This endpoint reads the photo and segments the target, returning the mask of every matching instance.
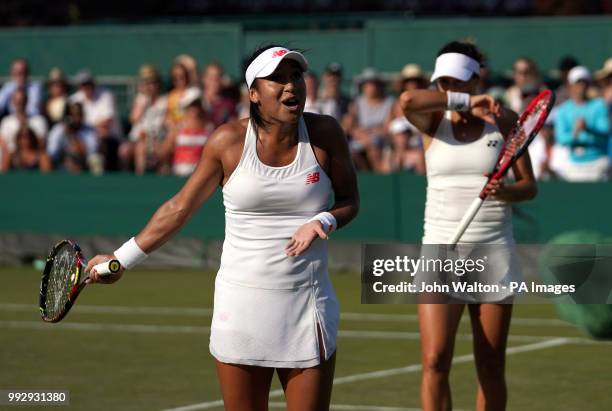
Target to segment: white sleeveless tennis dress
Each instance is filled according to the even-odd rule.
[[[282,368],[306,368],[320,364],[317,325],[321,332],[326,360],[335,352],[339,310],[338,303],[327,272],[327,242],[317,238],[301,256],[289,257],[285,254],[285,247],[297,229],[318,213],[329,209],[332,191],[330,179],[318,163],[312,149],[304,120],[299,121],[299,139],[296,157],[291,164],[281,167],[272,167],[261,163],[256,152],[256,132],[249,121],[242,155],[237,167],[223,188],[226,224],[221,264],[215,281],[214,310],[211,329],[210,352],[220,362]]]
[[[455,139],[451,121],[452,111],[446,111],[430,144],[425,153],[427,177],[428,183],[425,216],[423,244],[447,244],[463,215],[480,192],[487,179],[485,175],[493,169],[504,141],[503,137],[497,126],[486,123],[480,138],[470,142],[461,142]],[[463,235],[460,244],[500,244],[493,247],[487,263],[489,277],[486,282],[508,285],[510,281],[519,281],[522,277],[516,256],[512,227],[512,217],[511,206],[506,202],[494,200],[488,197]],[[489,302],[506,298],[513,294],[508,291],[489,296]],[[469,295],[456,295],[454,296],[468,302],[472,300]],[[482,302],[482,294],[478,300]]]

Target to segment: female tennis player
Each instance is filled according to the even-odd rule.
[[[492,96],[475,94],[484,57],[473,44],[452,41],[439,51],[431,81],[437,85],[437,90],[418,90],[403,92],[400,102],[406,118],[423,133],[428,183],[423,244],[447,244],[464,213],[487,180],[485,174],[492,171],[505,138],[518,118],[515,113],[500,106]],[[419,311],[423,370],[421,394],[423,410],[448,410],[452,408],[449,375],[456,331],[466,303],[470,314],[474,341],[474,351],[479,383],[477,398],[477,410],[501,410],[505,408],[507,395],[504,374],[505,352],[512,308],[510,293],[490,295],[486,302],[470,300],[467,295],[452,295],[461,304],[419,304]],[[487,186],[489,197],[463,235],[461,243],[496,244],[497,250],[502,250],[490,270],[501,281],[512,281],[521,277],[515,256],[511,217],[511,203],[534,198],[537,190],[528,154],[524,154],[512,168],[516,181],[508,185],[500,180],[494,180]]]
[[[307,61],[300,52],[277,46],[270,46],[256,51],[249,60],[245,75],[251,104],[250,117],[219,127],[208,140],[196,170],[177,194],[158,209],[144,229],[111,255],[98,255],[89,262],[86,272],[98,263],[115,258],[128,270],[173,236],[221,184],[226,212],[226,233],[219,271],[216,278],[210,349],[215,359],[226,410],[267,410],[270,385],[275,368],[284,389],[289,410],[328,410],[334,371],[339,307],[327,273],[327,240],[329,232],[345,225],[356,216],[359,205],[356,177],[342,129],[332,117],[303,112],[306,94],[303,74],[307,69]],[[115,282],[119,275],[107,280],[93,272],[93,282]],[[333,191],[335,204],[328,208]]]

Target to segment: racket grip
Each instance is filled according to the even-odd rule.
[[[458,225],[453,235],[450,239],[448,244],[454,247],[459,241],[461,237],[475,216],[482,204],[484,200],[479,197],[477,197],[472,203],[468,209],[465,213]]]
[[[118,260],[114,259],[96,265],[92,268],[101,276],[108,276],[114,274],[118,272],[121,266]]]

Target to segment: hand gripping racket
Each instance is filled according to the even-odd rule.
[[[494,168],[479,195],[473,202],[465,213],[448,243],[453,246],[457,244],[473,219],[487,196],[486,186],[494,179],[498,179],[504,176],[508,170],[527,149],[528,146],[538,133],[544,124],[554,104],[555,98],[553,91],[545,90],[535,97],[519,118],[517,122],[510,132],[501,150]]]
[[[87,283],[89,276],[85,274],[84,269],[87,263],[78,244],[70,240],[62,240],[54,246],[47,259],[41,278],[39,304],[40,312],[43,320],[49,322],[59,322],[64,318]],[[120,270],[121,266],[118,260],[111,260],[92,267],[101,275],[111,275],[116,273]]]

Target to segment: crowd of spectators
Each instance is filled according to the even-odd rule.
[[[138,90],[131,102],[129,113],[119,113],[113,93],[99,84],[88,69],[74,75],[72,85],[59,67],[52,69],[44,83],[30,79],[29,63],[20,57],[10,66],[10,78],[0,90],[0,173],[12,170],[64,170],[71,173],[88,172],[96,174],[120,170],[143,174],[148,173],[189,175],[197,165],[204,143],[216,127],[234,119],[248,117],[249,100],[246,86],[230,80],[220,63],[211,63],[199,70],[197,63],[190,55],[180,55],[172,64],[167,88],[156,67],[145,63],[138,72]],[[417,64],[407,64],[396,77],[367,68],[353,79],[354,96],[343,94],[343,67],[338,63],[329,63],[320,76],[313,72],[305,73],[307,95],[305,111],[329,115],[337,119],[345,130],[356,168],[377,173],[403,171],[425,174],[425,163],[419,131],[405,119],[396,99],[402,91],[432,87],[425,72]],[[610,120],[612,109],[612,57],[606,60],[602,68],[593,73],[570,56],[561,59],[555,88],[557,100],[548,122],[529,148],[536,178],[575,181],[603,181],[609,179],[612,150]],[[506,81],[493,81],[487,67],[482,67],[479,91],[493,95],[511,109],[520,112],[538,92],[549,86],[533,60],[521,56],[513,63],[511,78]]]

